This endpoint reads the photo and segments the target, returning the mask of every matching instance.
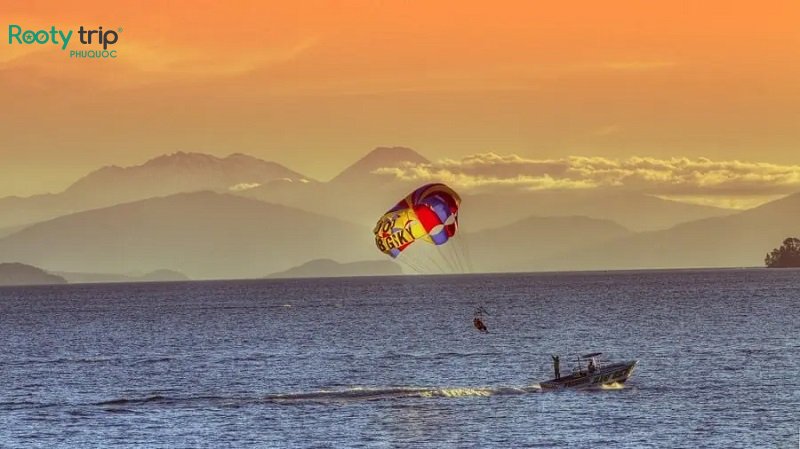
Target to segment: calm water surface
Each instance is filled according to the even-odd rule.
[[[800,270],[722,270],[609,273],[452,276],[313,280],[205,282],[0,288],[0,447],[437,447],[795,447],[800,437]],[[609,359],[639,359],[637,371],[623,389],[588,392],[539,392],[537,382],[551,377],[550,354],[570,355],[602,350]],[[473,307],[485,306],[490,334],[478,334],[471,326]]]

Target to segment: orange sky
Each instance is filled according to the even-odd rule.
[[[532,158],[555,158],[575,155],[620,158],[635,156],[663,158],[682,156],[800,164],[800,3],[796,1],[524,1],[363,1],[242,2],[172,1],[143,6],[138,2],[6,2],[1,7],[3,38],[0,47],[0,196],[57,191],[89,170],[105,164],[133,165],[156,155],[179,150],[224,154],[242,152],[280,162],[318,179],[326,179],[377,145],[405,145],[433,159],[492,151]],[[121,27],[117,60],[75,60],[48,46],[7,45],[7,24],[31,28]]]

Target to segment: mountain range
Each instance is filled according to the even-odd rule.
[[[33,225],[0,240],[0,260],[23,262],[53,271],[68,272],[110,273],[147,272],[164,268],[176,269],[194,279],[223,278],[255,278],[321,257],[336,258],[345,261],[365,260],[374,255],[369,228],[291,208],[227,194],[205,191],[153,198],[67,215]]]
[[[224,158],[198,153],[177,152],[152,159],[140,165],[129,167],[107,166],[92,172],[75,182],[62,192],[55,194],[44,194],[25,198],[15,197],[0,198],[0,228],[17,227],[71,213],[159,196],[206,190],[225,192],[276,182],[310,183],[314,181],[275,162],[269,162],[241,154],[232,154]]]
[[[475,270],[480,271],[499,272],[539,270],[547,267],[535,266],[531,262],[540,260],[546,261],[566,251],[577,251],[588,242],[608,242],[633,236],[635,233],[612,221],[581,216],[569,217],[529,217],[506,226],[465,234],[470,259]]]
[[[427,159],[409,148],[380,146],[327,182],[315,180],[281,165],[238,153],[225,157],[180,152],[161,156],[132,167],[105,167],[84,176],[61,193],[0,199],[0,261],[31,263],[52,272],[118,274],[169,269],[184,273],[192,279],[262,277],[326,257],[344,263],[388,260],[374,248],[371,230],[378,217],[417,185],[375,172],[380,168],[427,163]],[[615,191],[505,191],[463,192],[459,236],[470,250],[473,268],[480,271],[507,271],[760,265],[764,254],[786,237],[798,234],[796,220],[800,213],[800,195],[794,195],[742,212],[665,200],[637,192]]]
[[[460,217],[462,224],[473,230],[497,227],[532,216],[566,217],[571,216],[582,216],[613,221],[633,231],[648,231],[665,229],[681,223],[707,218],[728,215],[736,212],[727,209],[683,203],[659,198],[638,193],[613,190],[593,191],[561,191],[508,192],[465,195],[464,199],[471,207]]]
[[[794,194],[755,208],[727,216],[704,219],[681,224],[665,230],[633,234],[620,239],[595,242],[575,251],[562,252],[561,257],[532,261],[531,269],[568,269],[572,270],[591,269],[620,269],[706,267],[743,267],[762,266],[767,252],[778,246],[786,237],[800,235],[800,194]]]

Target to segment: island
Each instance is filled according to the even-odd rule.
[[[39,268],[21,263],[0,263],[0,286],[44,285],[59,284],[66,284],[67,282],[64,278],[47,272]]]
[[[390,261],[365,261],[346,263],[340,263],[330,259],[316,259],[296,267],[291,268],[287,270],[269,275],[268,278],[300,278],[323,277],[344,277],[367,276],[383,276],[402,275],[403,273],[400,266]]]
[[[187,276],[179,271],[164,269],[160,269],[144,274],[125,274],[103,273],[87,273],[65,272],[55,272],[55,274],[63,277],[70,283],[121,283],[144,282],[170,282],[187,281],[192,280]]]
[[[788,238],[783,241],[782,246],[773,250],[765,256],[765,263],[768,268],[800,268],[800,239],[796,238]]]

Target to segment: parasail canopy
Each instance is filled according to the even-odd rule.
[[[374,229],[375,243],[379,250],[393,258],[397,257],[410,245],[418,241],[422,241],[435,245],[443,245],[456,233],[458,226],[458,212],[461,201],[459,195],[445,184],[434,183],[421,186],[405,197],[379,219]]]

